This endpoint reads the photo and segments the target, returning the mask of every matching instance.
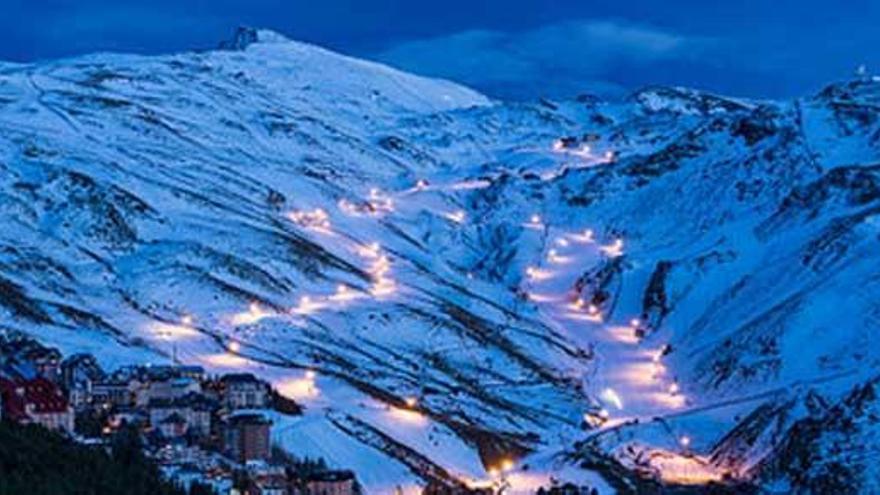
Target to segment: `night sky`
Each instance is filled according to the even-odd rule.
[[[159,0],[136,2],[105,0],[0,0],[0,59],[25,63],[98,51],[119,51],[150,54],[212,48],[240,25],[269,28],[295,39],[314,43],[357,56],[379,60],[413,72],[457,80],[500,98],[562,97],[589,91],[615,96],[647,84],[677,84],[741,96],[782,97],[809,94],[828,82],[849,77],[861,63],[880,74],[880,0],[813,1],[753,0],[719,2],[690,0],[540,1],[507,0],[503,1],[451,0],[430,2],[386,0],[293,0],[203,1]]]

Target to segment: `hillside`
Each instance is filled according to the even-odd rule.
[[[670,482],[718,481],[725,475],[780,485],[800,479],[798,467],[777,452],[811,415],[808,396],[835,404],[875,377],[879,355],[870,342],[880,320],[880,265],[877,260],[880,196],[880,82],[870,78],[832,84],[818,94],[787,102],[746,101],[680,88],[647,88],[618,103],[584,97],[558,102],[504,103],[449,82],[422,78],[259,31],[244,30],[217,51],[150,57],[102,54],[37,64],[0,66],[0,326],[27,331],[69,352],[92,351],[107,364],[184,360],[218,371],[252,370],[307,407],[303,419],[282,420],[275,439],[293,452],[353,468],[370,493],[417,489],[429,480],[474,485],[489,482],[491,471],[511,460],[514,492],[527,493],[555,476],[608,489],[628,476],[613,469],[578,469],[583,459],[612,454],[622,466],[653,473]],[[841,431],[853,446],[876,433],[872,415]],[[589,432],[583,422],[587,412],[608,420]],[[859,473],[860,483],[876,483],[874,473]],[[809,440],[823,444],[836,440],[817,434]]]

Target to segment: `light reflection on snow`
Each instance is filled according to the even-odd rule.
[[[238,313],[231,316],[230,323],[236,326],[254,324],[268,317],[275,316],[275,313],[269,311],[263,310],[258,303],[255,302],[250,304],[247,311]]]
[[[294,400],[304,401],[317,398],[321,393],[316,383],[314,372],[308,371],[301,377],[292,377],[283,379],[273,384],[278,392],[284,396]]]

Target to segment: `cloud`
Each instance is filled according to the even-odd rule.
[[[619,74],[627,70],[645,70],[662,64],[698,61],[709,55],[714,44],[713,40],[685,36],[650,27],[609,20],[585,20],[550,24],[530,30],[512,33],[486,30],[470,30],[440,37],[402,42],[374,56],[382,61],[417,73],[456,80],[501,97],[532,97],[537,94],[552,96],[571,96],[579,92],[621,93],[627,78]]]

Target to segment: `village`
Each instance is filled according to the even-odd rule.
[[[92,354],[63,355],[57,349],[44,346],[25,335],[10,331],[7,335],[0,334],[0,420],[20,424],[32,424],[56,431],[84,444],[103,446],[122,428],[134,428],[141,433],[146,454],[156,462],[166,476],[185,485],[194,481],[211,487],[213,493],[235,495],[351,495],[361,492],[353,471],[329,469],[321,459],[298,459],[271,444],[272,423],[269,413],[293,415],[301,414],[300,406],[271,388],[267,383],[248,373],[209,376],[201,366],[179,365],[125,366],[111,372],[104,371]]]

